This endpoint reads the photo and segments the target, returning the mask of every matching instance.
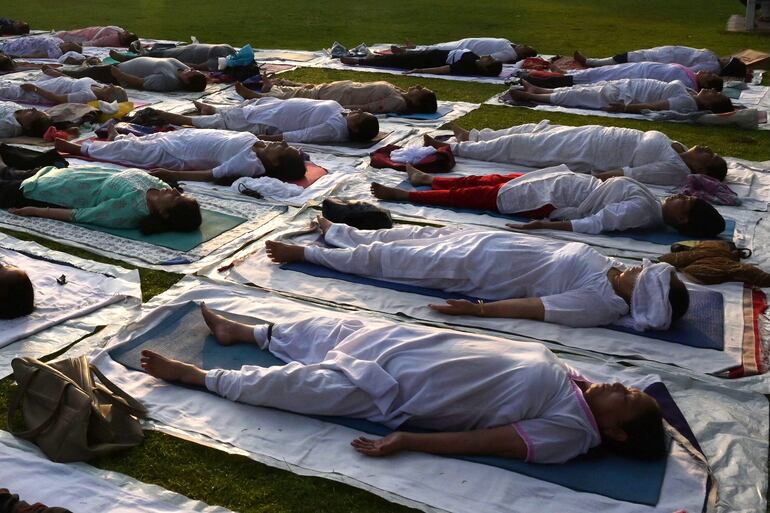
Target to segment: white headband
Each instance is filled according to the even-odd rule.
[[[648,259],[644,259],[642,266],[643,270],[638,277],[632,296],[631,307],[631,313],[634,329],[638,331],[644,331],[648,329],[663,330],[670,328],[672,312],[669,296],[671,277],[674,270],[673,266],[666,263],[660,263],[652,264]]]

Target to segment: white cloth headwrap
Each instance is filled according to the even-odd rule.
[[[16,119],[14,115],[16,111],[26,108],[16,103],[8,101],[0,101],[0,138],[6,138],[18,136],[23,132],[22,127]]]
[[[408,147],[395,150],[391,152],[390,157],[394,162],[413,164],[417,163],[428,156],[437,153],[436,149],[430,146],[426,146],[422,147]]]
[[[247,177],[241,177],[231,184],[231,189],[236,192],[241,193],[243,187],[258,192],[264,197],[268,199],[285,199],[297,196],[303,193],[305,189],[298,185],[287,183],[271,177],[262,176],[257,178]]]
[[[632,296],[631,307],[631,314],[633,322],[633,328],[638,331],[644,331],[648,329],[659,330],[669,329],[671,322],[672,310],[669,297],[671,278],[674,268],[670,264],[664,263],[652,264],[648,259],[644,259],[642,266],[643,270],[638,277]]]

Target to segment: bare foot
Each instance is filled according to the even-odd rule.
[[[505,94],[513,100],[518,101],[530,101],[530,93],[524,90],[520,89],[511,89]]]
[[[450,123],[450,127],[454,134],[455,139],[459,142],[464,142],[469,140],[469,131],[464,129],[454,121]]]
[[[249,99],[257,98],[261,97],[260,93],[255,92],[244,85],[240,82],[237,82],[235,86],[235,90],[237,94],[244,98]],[[264,88],[263,86],[263,91],[266,92]]]
[[[147,373],[157,378],[172,382],[179,382],[190,385],[205,386],[205,380],[206,372],[192,365],[175,360],[170,359],[148,350],[143,350],[141,357],[141,366]]]
[[[433,176],[427,173],[421,171],[415,167],[410,164],[406,164],[406,172],[408,176],[409,180],[411,184],[416,186],[427,185],[432,185],[433,181]]]
[[[277,263],[283,263],[300,262],[305,260],[304,253],[304,246],[288,244],[276,241],[268,240],[266,243],[267,256],[273,261]]]
[[[213,114],[217,111],[214,107],[198,101],[193,101],[194,105],[201,115],[209,115]]]
[[[55,149],[60,153],[74,155],[82,155],[81,150],[81,145],[73,143],[61,138],[56,138],[54,144]]]
[[[525,80],[521,80],[521,85],[523,86],[523,90],[527,92],[537,92],[538,87],[529,82]]]
[[[385,185],[373,182],[371,186],[371,191],[374,196],[381,200],[400,201],[409,200],[409,191],[398,188],[385,186]]]
[[[446,143],[438,141],[434,138],[427,134],[424,134],[424,146],[431,146],[437,149],[444,147],[449,147],[450,145]]]
[[[326,234],[328,230],[335,224],[321,215],[316,217],[316,222],[319,228],[324,235]]]
[[[204,320],[214,336],[221,345],[227,346],[240,343],[254,343],[253,327],[246,324],[230,320],[210,310],[205,303],[201,303],[201,312]]]
[[[585,56],[580,52],[576,50],[573,54],[573,58],[576,62],[582,66],[587,66],[587,60]]]
[[[394,54],[401,54],[406,52],[406,49],[407,48],[396,45],[392,45],[391,48],[391,52]]]
[[[115,123],[112,123],[108,128],[108,133],[107,140],[112,141],[119,135]]]

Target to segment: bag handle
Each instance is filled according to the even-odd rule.
[[[7,426],[10,433],[16,436],[27,439],[32,439],[36,437],[50,426],[57,416],[62,406],[64,394],[73,383],[65,382],[57,399],[56,406],[48,418],[38,426],[24,431],[17,431],[12,428],[12,421],[18,410],[22,399],[26,393],[33,379],[40,370],[38,367],[26,381],[22,384],[20,389],[17,394],[13,397],[8,409],[7,416]]]
[[[120,400],[117,404],[119,404],[129,410],[129,412],[138,417],[143,418],[147,417],[147,410],[141,403],[114,384],[95,366],[93,364],[89,364],[89,368],[97,377],[102,384]]]

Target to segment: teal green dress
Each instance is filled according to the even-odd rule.
[[[33,176],[23,181],[21,186],[25,198],[57,205],[74,211],[73,221],[113,228],[137,228],[143,218],[150,214],[145,194],[151,189],[164,189],[171,188],[165,182],[139,169],[116,170],[92,166],[82,166],[74,168],[58,168],[50,166],[42,168]]]

